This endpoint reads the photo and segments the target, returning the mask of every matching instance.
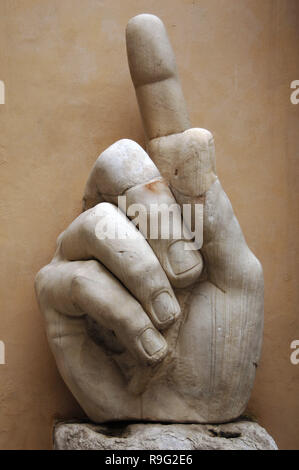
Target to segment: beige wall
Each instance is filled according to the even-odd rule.
[[[56,417],[82,416],[80,409],[60,378],[48,347],[33,289],[34,274],[49,261],[54,250],[56,236],[79,214],[82,191],[91,166],[99,153],[116,140],[125,137],[143,142],[142,128],[126,61],[124,30],[129,18],[141,12],[155,13],[165,21],[175,51],[185,94],[194,126],[206,127],[214,133],[217,147],[218,173],[235,209],[250,246],[263,263],[265,277],[265,329],[263,355],[249,409],[276,439],[281,448],[299,448],[299,367],[290,363],[290,341],[299,338],[297,245],[298,231],[298,156],[299,105],[290,104],[290,82],[299,78],[299,0],[8,0],[0,0],[0,78],[6,84],[6,104],[0,106],[0,213],[1,275],[0,340],[5,341],[7,365],[0,365],[0,449],[51,448],[51,425]]]

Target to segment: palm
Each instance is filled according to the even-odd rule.
[[[185,421],[191,414],[197,422],[211,422],[228,421],[239,416],[244,409],[248,401],[257,365],[260,334],[260,319],[255,317],[250,319],[251,326],[245,325],[247,315],[254,313],[240,310],[239,299],[234,299],[220,290],[209,282],[203,282],[194,286],[191,292],[180,293],[185,298],[183,302],[185,304],[182,322],[179,326],[178,340],[174,346],[172,356],[163,372],[164,377],[151,386],[157,388],[158,396],[165,396],[163,392],[167,383],[168,389],[163,407],[166,416],[171,416],[173,410],[166,405],[173,402],[169,398],[169,393],[176,396],[176,402],[180,402],[180,414],[176,419]],[[153,394],[150,386],[148,396],[150,410],[154,405],[154,401],[149,399]]]

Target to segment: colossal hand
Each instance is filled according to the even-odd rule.
[[[223,422],[238,417],[247,405],[260,353],[263,321],[263,279],[261,265],[247,246],[229,201],[216,176],[213,137],[209,131],[197,128],[191,130],[177,74],[175,60],[163,24],[156,16],[140,15],[130,21],[127,28],[127,47],[130,68],[147,136],[147,154],[140,146],[129,140],[119,141],[104,151],[95,163],[85,189],[83,213],[60,235],[56,253],[51,263],[39,272],[36,279],[36,289],[41,309],[45,317],[49,341],[62,377],[92,421],[140,420],[186,422]],[[168,239],[148,239],[138,230],[127,215],[116,208],[118,195],[126,196],[127,207],[141,202],[149,221],[152,204],[203,205],[203,245],[200,251],[188,250],[192,242],[185,237],[177,241],[172,233]],[[115,239],[101,236],[102,232],[111,228],[117,222],[122,235]],[[174,211],[174,226],[181,226],[181,214]]]

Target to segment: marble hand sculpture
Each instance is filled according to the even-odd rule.
[[[177,73],[175,59],[163,23],[154,15],[142,14],[131,19],[127,25],[126,36],[129,65],[144,125],[147,142],[146,152],[132,140],[120,140],[109,147],[97,159],[86,184],[82,213],[58,238],[56,252],[52,261],[37,274],[36,290],[40,308],[44,316],[48,339],[62,377],[90,419],[95,422],[115,421],[119,420],[208,423],[226,422],[235,419],[244,411],[250,395],[261,350],[263,322],[263,277],[261,265],[248,247],[230,203],[216,175],[213,134],[203,128],[191,128]],[[162,204],[194,207],[200,203],[203,208],[203,243],[200,250],[189,249],[193,242],[187,236],[149,239],[134,223],[134,216],[117,208],[118,196],[125,196],[126,208],[139,203],[143,205],[146,217],[151,220],[151,206]],[[122,235],[115,238],[100,235],[117,223]],[[181,212],[173,211],[173,221],[178,225],[184,224]],[[187,225],[185,233],[193,230]]]

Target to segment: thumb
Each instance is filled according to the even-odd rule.
[[[216,174],[215,151],[213,136],[209,130],[198,128],[192,128],[180,133],[158,138],[150,141],[147,148],[148,152],[152,159],[157,165],[162,175],[170,184],[176,196],[184,196],[184,202],[191,202],[194,198],[201,197],[209,188],[216,179]]]
[[[180,205],[189,204],[193,207],[197,204],[203,204],[203,245],[201,249],[204,258],[209,281],[225,292],[233,288],[250,291],[258,297],[263,295],[263,277],[261,265],[247,245],[240,226],[234,214],[231,204],[216,175],[214,139],[211,133],[205,129],[193,128],[180,133],[152,140],[148,145],[148,152],[153,160],[159,161],[159,168],[162,174],[170,183],[171,188],[176,200]],[[194,210],[191,210],[192,218],[191,223],[194,229]]]

